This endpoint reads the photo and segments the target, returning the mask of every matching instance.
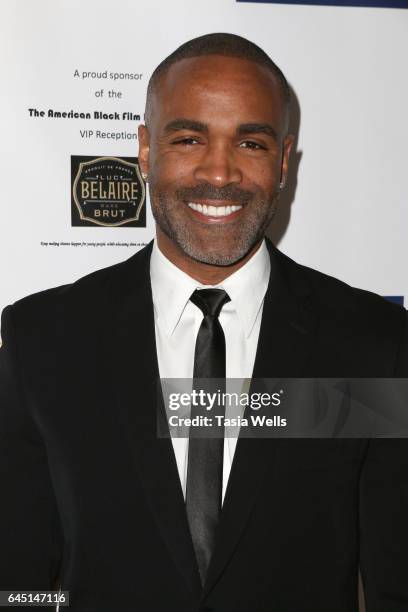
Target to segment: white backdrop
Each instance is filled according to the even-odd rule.
[[[233,0],[148,0],[118,0],[114,3],[103,0],[1,0],[0,49],[3,91],[0,103],[1,152],[0,167],[1,174],[0,309],[26,294],[72,281],[93,270],[127,258],[154,235],[154,227],[148,203],[146,227],[71,227],[71,155],[137,157],[137,140],[84,138],[84,130],[136,134],[138,121],[32,118],[28,109],[88,112],[131,112],[143,116],[145,93],[149,76],[156,65],[182,42],[205,33],[223,30],[240,34],[259,44],[284,71],[296,95],[300,113],[299,141],[292,174],[292,192],[298,162],[297,189],[291,206],[285,201],[272,233],[279,237],[279,247],[295,259],[353,284],[386,295],[408,296],[407,196],[408,88],[408,10],[237,3]],[[80,74],[91,71],[142,74],[131,81],[75,77],[76,69]],[[107,99],[110,88],[122,94],[122,98]],[[109,241],[113,246],[95,246]],[[104,96],[96,95],[103,87]]]

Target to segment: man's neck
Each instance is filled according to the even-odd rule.
[[[262,244],[262,240],[256,243],[244,257],[237,262],[227,266],[218,266],[204,263],[194,260],[187,255],[165,234],[161,231],[159,227],[156,227],[156,237],[158,246],[161,252],[177,267],[203,285],[217,285],[244,265],[256,252]]]

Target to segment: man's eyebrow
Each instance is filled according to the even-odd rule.
[[[267,123],[249,123],[245,124],[241,124],[237,129],[237,135],[260,134],[265,134],[272,137],[276,142],[278,139],[276,131],[273,126]]]
[[[185,118],[180,118],[169,122],[165,125],[164,130],[165,133],[170,133],[174,131],[183,130],[188,130],[198,132],[208,132],[208,127],[203,123]]]

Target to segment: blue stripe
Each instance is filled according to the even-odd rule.
[[[408,0],[235,0],[239,2],[266,3],[279,4],[302,5],[340,6],[368,7],[379,8],[391,8],[408,9]]]
[[[391,302],[395,303],[399,305],[404,306],[404,296],[384,296],[385,298]]]

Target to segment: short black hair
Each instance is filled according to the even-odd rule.
[[[286,108],[286,129],[288,129],[290,101],[291,97],[289,85],[282,71],[262,49],[254,43],[241,36],[229,33],[211,33],[190,40],[180,46],[160,63],[153,72],[148,83],[145,118],[148,123],[150,100],[152,95],[155,91],[161,78],[173,64],[183,59],[212,55],[219,55],[229,57],[234,57],[252,61],[270,70],[277,80],[281,87]]]

